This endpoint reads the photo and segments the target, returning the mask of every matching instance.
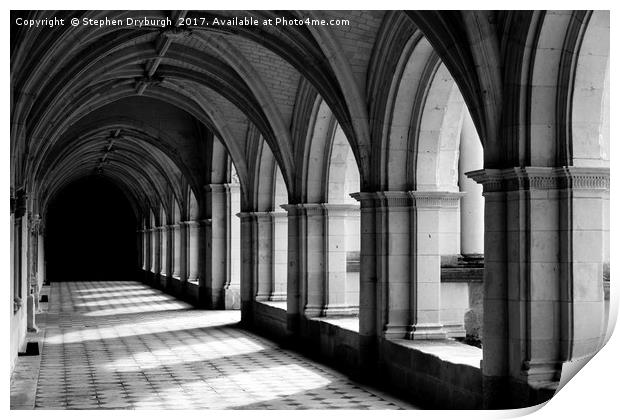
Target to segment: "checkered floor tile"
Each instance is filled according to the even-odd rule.
[[[344,375],[291,351],[281,349],[275,343],[236,327],[240,315],[238,311],[209,311],[193,309],[190,305],[136,282],[65,282],[52,285],[34,409],[404,409],[412,409],[408,404],[353,382]]]

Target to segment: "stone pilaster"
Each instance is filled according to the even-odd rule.
[[[259,301],[285,301],[287,297],[286,293],[287,269],[287,212],[243,212],[238,214],[241,225],[241,276],[242,310],[251,311],[251,304],[254,300]]]
[[[171,236],[172,238],[172,277],[178,280],[181,280],[183,276],[184,266],[184,258],[182,235],[181,229],[181,225],[178,223],[169,226],[172,234]]]
[[[355,204],[323,204],[326,230],[327,239],[326,268],[325,303],[324,316],[357,314],[358,310],[358,303],[350,304],[347,301],[348,290],[347,277],[347,217],[358,211],[359,206]]]
[[[254,271],[256,277],[254,281],[255,287],[255,299],[258,301],[266,301],[270,299],[273,289],[273,256],[274,236],[271,212],[253,212],[255,225],[254,229],[255,235],[254,239],[257,243],[254,244],[255,254],[254,260],[256,265]]]
[[[344,315],[356,313],[357,309],[346,304],[346,236],[345,222],[346,212],[352,209],[351,205],[313,204],[292,204],[280,206],[288,211],[289,241],[288,247],[289,261],[288,287],[294,287],[288,294],[288,302],[299,310],[305,317]],[[295,304],[292,300],[299,300]]]
[[[168,284],[168,278],[171,274],[170,269],[172,258],[171,251],[172,247],[170,246],[172,242],[171,235],[171,230],[169,225],[164,225],[160,227],[160,268],[159,273],[161,286],[165,289]]]
[[[271,275],[271,293],[269,297],[269,301],[286,301],[287,297],[287,245],[288,229],[287,212],[276,211],[270,212],[272,228],[271,265],[272,272]]]
[[[27,327],[29,331],[38,331],[38,327],[36,325],[36,315],[38,304],[39,288],[37,280],[38,249],[39,229],[41,220],[38,215],[28,216],[28,231],[27,242],[28,246],[27,257],[27,277],[28,281],[27,312]]]
[[[377,230],[378,219],[376,208],[379,204],[377,194],[370,192],[358,192],[350,195],[360,203],[360,235],[359,318],[359,338],[360,366],[365,366],[368,370],[377,365],[378,357],[378,339],[382,334],[382,321],[378,321],[379,314],[378,297],[378,279],[377,248],[379,241]],[[368,372],[368,376],[372,376],[372,372]]]
[[[158,276],[160,272],[161,266],[161,227],[153,227],[151,230],[151,265],[150,270],[154,276]]]
[[[460,140],[459,165],[459,186],[464,195],[461,200],[460,214],[461,218],[461,230],[460,253],[465,256],[481,256],[484,251],[484,199],[482,195],[482,186],[466,176],[466,172],[475,170],[483,166],[483,148],[471,118],[467,112],[464,117]]]
[[[235,255],[239,255],[241,246],[237,238],[232,239],[231,188],[235,190],[239,186],[227,184],[210,184],[205,187],[206,193],[207,213],[211,218],[210,231],[207,235],[207,243],[206,250],[208,271],[207,276],[207,289],[210,296],[210,307],[216,308],[235,309],[240,308],[240,274],[232,269],[232,247],[235,247]],[[241,261],[237,261],[237,265],[241,265]],[[238,219],[233,222],[239,224]]]
[[[440,319],[441,297],[441,211],[449,209],[457,209],[462,193],[439,191],[413,191],[409,193],[412,197],[414,209],[413,213],[414,223],[412,250],[414,261],[414,275],[413,284],[414,290],[412,304],[412,322],[408,337],[414,339],[441,339],[447,336]]]
[[[592,355],[602,346],[604,336],[603,251],[607,228],[603,222],[609,194],[609,169],[565,167],[556,168],[527,167],[504,169],[487,169],[468,173],[470,177],[483,185],[485,200],[484,342],[483,374],[485,379],[485,392],[490,400],[502,400],[495,394],[499,392],[527,400],[532,389],[551,387],[551,393],[559,381],[563,364]]]
[[[447,337],[440,319],[440,267],[441,263],[440,244],[440,212],[444,209],[457,208],[461,193],[441,192],[382,191],[373,193],[369,192],[352,194],[361,204],[361,255],[360,278],[360,333],[369,336],[373,333],[387,338],[440,339]]]
[[[229,245],[229,271],[230,273],[228,281],[224,289],[224,302],[227,309],[240,309],[240,268],[241,264],[240,257],[240,219],[236,216],[240,211],[240,185],[235,182],[228,184],[229,192],[229,207],[228,211],[229,225],[228,237]]]
[[[252,325],[253,315],[253,304],[256,294],[257,287],[256,282],[257,276],[257,253],[258,249],[256,214],[253,212],[243,212],[238,214],[240,220],[241,242],[241,285],[240,289],[241,305],[241,316],[243,325]]]
[[[40,298],[40,292],[41,288],[45,282],[46,276],[46,265],[45,254],[43,225],[39,224],[37,244],[38,249],[37,256],[37,266],[36,281],[37,287],[35,297],[35,301],[36,309],[37,313],[40,312],[39,302]]]
[[[142,267],[144,272],[145,273],[149,272],[151,268],[151,256],[152,232],[152,228],[145,228],[143,231],[143,263]]]
[[[201,239],[200,222],[191,220],[183,222],[187,239],[186,238],[187,249],[186,253],[187,265],[187,281],[191,283],[198,283],[200,278],[200,268],[202,256],[200,252],[200,243]]]

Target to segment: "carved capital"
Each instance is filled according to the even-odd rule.
[[[555,190],[568,189],[609,190],[610,186],[609,168],[553,167],[518,167],[505,169],[485,169],[469,172],[466,175],[483,186],[484,193],[504,192],[530,190]]]
[[[377,194],[372,192],[357,192],[349,195],[359,202],[362,209],[367,208],[374,208],[378,199]]]
[[[209,193],[209,192],[214,193],[226,193],[230,191],[230,184],[226,183],[222,183],[220,184],[208,184],[204,187],[206,192]]]
[[[458,192],[436,191],[411,191],[410,194],[414,201],[415,207],[420,208],[458,208],[461,197],[465,195],[465,193]]]

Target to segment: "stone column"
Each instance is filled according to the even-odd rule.
[[[377,193],[377,199],[375,203],[377,215],[376,224],[376,229],[378,244],[375,255],[377,260],[377,278],[379,291],[380,313],[379,317],[382,334],[385,338],[405,338],[410,333],[412,320],[411,319],[412,303],[415,298],[415,289],[412,285],[413,264],[412,241],[414,234],[412,219],[412,197],[405,191],[385,191]]]
[[[188,279],[189,265],[189,242],[188,227],[185,221],[181,221],[178,225],[178,237],[180,245],[180,255],[179,274],[179,278],[183,286],[185,286]]]
[[[208,284],[208,275],[210,268],[210,262],[208,259],[208,253],[207,251],[209,246],[208,239],[211,229],[210,223],[211,223],[210,219],[203,219],[198,222],[198,269],[198,282],[199,288],[198,305],[203,308],[209,308],[210,302],[209,294],[207,290]]]
[[[228,213],[229,223],[229,230],[228,234],[229,242],[229,253],[230,257],[229,264],[230,278],[225,288],[225,307],[228,309],[240,309],[240,271],[241,267],[240,246],[240,221],[237,215],[240,211],[240,185],[237,183],[231,183],[229,186],[229,197],[230,205]]]
[[[289,204],[280,206],[288,211],[289,219],[289,267],[293,265],[293,260],[297,259],[298,263],[294,278],[289,276],[288,287],[292,287],[293,294],[288,296],[289,306],[292,300],[299,300],[291,306],[296,307],[298,315],[303,315],[308,318],[324,315],[325,305],[326,259],[327,243],[324,210],[321,204]],[[298,284],[292,285],[291,281]]]
[[[153,227],[151,231],[151,265],[150,270],[153,274],[154,279],[156,279],[160,271],[160,247],[161,239],[160,241],[161,233],[161,227]]]
[[[161,229],[160,236],[161,245],[160,260],[161,261],[159,275],[160,273],[160,283],[163,288],[166,289],[169,275],[170,275],[171,254],[170,249],[171,237],[170,226],[165,225],[160,228]]]
[[[187,262],[187,281],[193,283],[198,283],[200,278],[200,271],[199,269],[201,257],[200,250],[200,223],[197,221],[186,221],[182,223],[185,227],[187,248],[186,254]]]
[[[438,191],[411,191],[414,209],[413,216],[412,246],[411,250],[414,261],[412,284],[413,288],[412,301],[412,322],[408,338],[417,339],[442,339],[447,337],[441,321],[441,237],[442,227],[440,222],[442,210],[454,209],[458,208],[461,193]]]
[[[144,274],[145,278],[148,278],[148,273],[151,268],[151,242],[152,228],[145,228],[143,237],[144,243],[144,257],[143,266]]]
[[[181,228],[179,223],[170,226],[172,241],[173,258],[172,277],[180,280],[182,276],[182,243]]]
[[[38,331],[36,324],[36,315],[38,304],[38,291],[37,274],[38,252],[38,243],[40,218],[37,216],[29,216],[28,219],[27,252],[27,273],[28,285],[27,308],[27,327],[29,331]]]
[[[144,249],[143,230],[141,229],[137,229],[136,232],[136,238],[138,253],[138,266],[141,270],[142,269],[144,264],[144,252],[143,247]]]
[[[274,233],[272,216],[272,212],[254,212],[254,221],[255,225],[254,229],[256,236],[253,240],[257,241],[255,249],[255,262],[256,266],[254,267],[255,277],[254,283],[255,287],[255,299],[258,301],[268,301],[272,295],[273,285],[273,259]]]
[[[378,205],[378,198],[376,193],[366,192],[358,192],[350,195],[360,203],[360,282],[359,315],[359,336],[360,366],[364,366],[370,369],[378,363],[378,339],[382,334],[382,324],[378,322],[379,316],[378,298],[379,294],[378,285],[377,248],[378,244],[377,229],[378,219],[376,209]],[[374,375],[370,372],[366,373],[370,376]]]
[[[210,295],[211,307],[225,309],[238,309],[240,305],[240,280],[237,272],[236,278],[232,279],[231,264],[231,247],[233,243],[240,248],[238,239],[232,240],[231,235],[231,197],[229,184],[211,184],[206,187],[207,212],[211,217],[211,224],[210,235],[207,241],[207,265],[211,271],[207,274],[208,282],[207,288]]]
[[[350,214],[358,210],[358,206],[349,204],[323,204],[326,227],[327,247],[326,261],[325,308],[323,313],[325,316],[336,315],[346,315],[357,314],[358,310],[358,304],[351,305],[347,303],[347,230],[346,226],[347,218]]]
[[[246,212],[237,214],[241,221],[242,267],[242,279],[241,284],[251,286],[254,294],[252,298],[258,301],[286,301],[287,261],[287,216],[287,212]],[[245,242],[252,239],[251,245]],[[244,228],[243,222],[247,224]],[[243,255],[244,251],[247,255]]]
[[[485,205],[484,329],[483,370],[485,399],[488,403],[517,405],[530,402],[543,392],[548,399],[554,392],[565,364],[594,354],[602,345],[604,337],[603,248],[605,229],[603,222],[609,189],[609,169],[564,167],[560,168],[525,167],[521,168],[479,170],[467,174],[484,186]]]
[[[360,277],[360,333],[368,337],[374,334],[387,338],[436,339],[447,338],[440,320],[440,265],[439,218],[444,199],[458,203],[459,193],[431,192],[384,191],[373,193],[360,193],[352,194],[361,204],[361,254]]]
[[[302,303],[302,292],[303,288],[301,284],[303,274],[307,265],[306,258],[306,253],[302,252],[301,239],[305,230],[304,218],[300,216],[301,212],[296,205],[287,204],[280,206],[287,211],[288,238],[287,247],[287,262],[288,266],[287,275],[287,334],[290,336],[298,335],[301,322],[301,316],[304,310],[304,306]]]
[[[271,289],[270,301],[287,301],[287,261],[288,229],[287,212],[275,211],[270,213],[272,221],[272,230],[271,263],[272,273],[271,278],[272,282]]]
[[[293,305],[306,317],[345,315],[357,312],[357,308],[352,308],[346,305],[346,239],[345,218],[352,205],[311,204],[290,204],[281,206],[287,210],[289,219],[289,268],[296,264],[297,271],[289,276],[289,288],[293,280],[299,284],[293,287],[293,294],[289,293],[289,303],[298,295],[299,302]],[[293,263],[293,259],[298,259],[298,264]]]
[[[464,117],[460,140],[459,165],[459,186],[464,195],[461,200],[461,255],[466,256],[481,256],[484,251],[484,198],[482,194],[482,186],[466,176],[466,172],[473,171],[483,167],[483,149],[472,120],[467,111]]]
[[[253,315],[253,304],[256,294],[256,269],[258,242],[256,228],[256,214],[253,212],[239,212],[241,237],[241,284],[240,288],[241,306],[241,316],[242,324],[249,326],[252,325]]]
[[[140,244],[140,269],[144,272],[146,268],[147,259],[146,256],[146,230],[141,228],[138,232]]]
[[[28,234],[26,222],[27,218],[25,217],[27,205],[26,200],[27,196],[22,192],[18,192],[12,202],[12,212],[13,222],[11,226],[13,234],[13,259],[13,275],[11,280],[13,300],[13,313],[20,311],[24,305],[24,298],[28,295],[27,282],[23,280],[27,278],[27,240]]]
[[[39,228],[37,244],[38,246],[37,259],[38,257],[37,266],[37,292],[35,298],[36,311],[40,312],[39,302],[40,300],[40,291],[45,281],[45,255],[44,238],[43,227],[40,223]]]

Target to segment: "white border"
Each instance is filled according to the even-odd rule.
[[[229,9],[245,10],[250,9],[339,9],[343,10],[406,9],[611,9],[611,71],[613,75],[618,40],[616,25],[617,1],[540,1],[524,0],[517,2],[479,1],[458,2],[437,0],[433,1],[350,1],[318,0],[311,2],[260,1],[256,2],[228,0],[224,3],[199,1],[129,1],[110,0],[103,2],[64,1],[60,2],[28,1],[10,2],[8,6],[17,9],[85,9],[140,9],[215,9],[222,5]],[[616,382],[620,374],[620,340],[616,332],[605,347],[548,403],[538,409],[487,412],[483,411],[454,411],[389,412],[390,418],[469,418],[510,418],[530,413],[532,418],[609,418],[617,415],[619,397]],[[335,418],[354,416],[358,419],[374,419],[384,416],[388,413],[325,411],[271,411],[258,413],[245,411],[191,411],[177,414],[186,418],[204,418],[211,415],[220,418],[250,418],[260,415],[275,419],[292,417],[312,420],[317,416]],[[139,412],[102,410],[85,413],[74,411],[64,411],[39,413],[35,411],[11,411],[10,415],[15,418],[29,418],[36,415],[62,419],[81,418],[85,415],[93,419],[107,419],[110,415],[124,417],[129,416],[152,420],[178,415],[170,411],[143,411]],[[2,189],[5,200],[9,195],[9,127],[4,128],[4,145],[1,152],[6,169],[2,171]],[[0,226],[0,235],[3,239],[0,260],[7,280],[9,263],[9,223],[5,222]],[[10,68],[6,62],[3,68],[3,115],[7,118],[10,114],[10,93],[8,84]],[[611,118],[611,161],[616,162],[619,139],[613,136],[618,132],[618,118]],[[4,9],[4,30],[3,57],[10,57],[9,42],[10,38],[9,9]],[[611,285],[612,298],[610,324],[614,323],[617,316],[620,287]],[[619,210],[617,197],[613,192],[618,173],[618,165],[612,165],[611,215]],[[618,255],[618,235],[616,223],[611,217],[610,255]],[[10,375],[8,340],[3,347],[5,366],[5,382]],[[614,116],[614,99],[618,97],[618,83],[615,79],[611,84],[611,115]],[[9,337],[9,324],[6,315],[2,320],[3,337]],[[9,409],[9,392],[5,389],[2,398],[3,406]],[[4,314],[11,313],[9,298],[4,298]],[[8,281],[4,280],[4,290],[8,292]]]

